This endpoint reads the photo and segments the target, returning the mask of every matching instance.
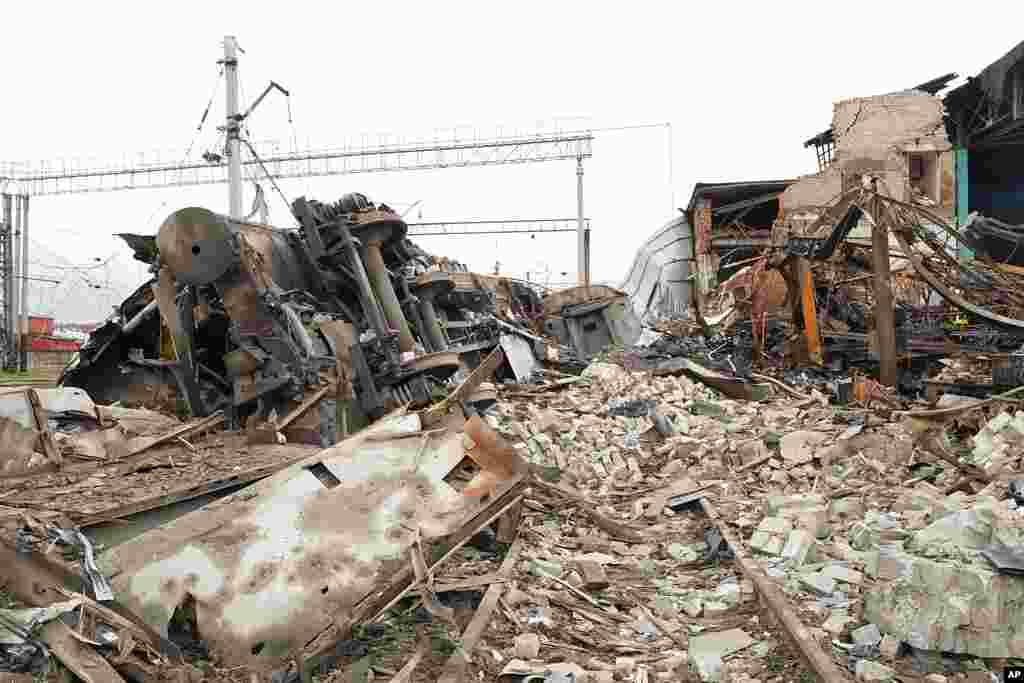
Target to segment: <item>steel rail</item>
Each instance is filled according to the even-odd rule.
[[[744,576],[754,584],[758,593],[773,615],[781,625],[784,632],[810,669],[825,683],[839,683],[847,681],[849,678],[816,643],[812,635],[791,609],[785,596],[772,580],[764,573],[758,562],[749,555],[737,538],[727,526],[723,518],[708,499],[701,497],[700,504],[705,513],[719,531],[732,550]]]

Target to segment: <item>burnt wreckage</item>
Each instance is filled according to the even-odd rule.
[[[330,205],[299,197],[291,206],[300,228],[289,230],[235,220],[196,206],[175,211],[163,222],[156,236],[121,234],[140,260],[149,264],[154,276],[124,301],[115,315],[92,334],[76,361],[62,374],[61,385],[82,387],[98,401],[136,403],[178,400],[196,417],[223,410],[232,428],[253,414],[262,421],[287,414],[313,392],[323,391],[319,407],[291,426],[290,440],[329,445],[354,426],[377,418],[398,405],[431,401],[438,387],[478,362],[482,354],[500,344],[539,353],[539,339],[527,333],[525,323],[541,309],[538,293],[522,285],[466,273],[464,266],[430,256],[407,239],[407,224],[391,209],[355,192]],[[338,387],[335,394],[324,390],[324,385]],[[517,377],[525,366],[515,363]]]

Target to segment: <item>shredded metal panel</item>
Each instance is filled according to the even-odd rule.
[[[620,288],[626,293],[636,316],[645,322],[668,316],[683,316],[690,306],[690,261],[693,257],[692,230],[686,218],[681,216],[668,223],[655,233],[638,251],[632,266]]]

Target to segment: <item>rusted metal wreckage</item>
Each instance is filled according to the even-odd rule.
[[[431,257],[406,239],[407,227],[397,213],[356,193],[330,205],[300,198],[292,205],[299,229],[285,230],[230,219],[199,207],[172,212],[154,237],[122,234],[141,261],[150,264],[154,276],[123,303],[120,312],[89,338],[76,363],[64,373],[62,385],[84,387],[97,401],[141,403],[179,398],[196,417],[224,410],[229,427],[237,428],[252,415],[258,423],[288,414],[326,384],[332,387],[316,407],[291,423],[283,435],[290,440],[331,446],[341,435],[405,403],[425,404],[462,368],[463,374],[499,343],[521,360],[512,369],[519,380],[531,374],[544,354],[542,343],[526,326],[541,308],[539,294],[520,283],[466,273],[461,265]]]
[[[411,591],[430,596],[432,569],[506,513],[514,519],[525,483],[523,463],[474,412],[495,399],[485,382],[495,376],[525,381],[549,352],[544,321],[561,322],[562,340],[588,358],[609,340],[625,344],[639,329],[629,324],[621,292],[597,288],[544,299],[515,281],[469,273],[458,264],[429,256],[404,239],[405,225],[392,210],[351,194],[333,206],[299,200],[293,207],[302,228],[291,232],[232,220],[197,207],[173,212],[154,237],[123,235],[153,275],[92,338],[56,390],[11,390],[0,404],[25,446],[2,463],[13,479],[0,504],[0,524],[9,538],[92,538],[111,547],[89,571],[110,581],[117,609],[148,635],[145,648],[116,663],[119,672],[162,666],[175,658],[173,623],[191,617],[193,630],[220,660],[261,670],[308,669],[356,624],[372,619]],[[60,589],[84,595],[90,591],[44,558],[0,548],[4,555],[20,558],[1,577],[26,604],[49,608],[63,593],[34,594],[34,575],[60,578]],[[193,420],[184,423],[152,411],[102,405],[111,402],[186,408]],[[99,495],[116,478],[118,491]],[[119,680],[105,663],[105,680]],[[91,657],[79,650],[71,660]]]

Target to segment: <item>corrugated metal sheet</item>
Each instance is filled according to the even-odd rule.
[[[658,230],[638,251],[632,266],[620,289],[626,293],[636,316],[645,322],[664,317],[685,315],[691,302],[689,280],[693,255],[693,231],[685,216],[679,216]]]

